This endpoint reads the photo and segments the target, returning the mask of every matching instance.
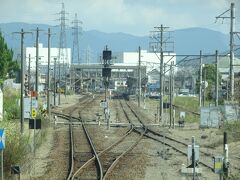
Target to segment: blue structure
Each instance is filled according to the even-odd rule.
[[[5,130],[4,129],[0,129],[0,150],[3,150],[5,147]]]

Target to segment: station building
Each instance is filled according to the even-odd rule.
[[[126,88],[127,80],[129,78],[135,79],[135,88],[137,88],[138,71],[139,63],[139,52],[121,52],[117,53],[113,52],[113,58],[111,62],[112,73],[111,78],[111,82],[110,87],[116,90],[119,88]],[[80,89],[84,86],[84,82],[89,81],[91,85],[93,80],[96,87],[98,82],[102,82],[102,76],[101,78],[103,64],[72,64],[70,69],[71,74],[72,84],[76,84],[74,88]],[[142,82],[148,80],[148,83],[155,84],[159,81],[160,54],[153,53],[146,50],[141,50],[141,76]],[[176,53],[164,53],[164,57],[163,59],[166,69],[170,69],[169,68],[172,61],[175,66],[176,62]],[[168,75],[170,71],[167,71],[166,75]],[[83,80],[79,80],[80,77]],[[99,85],[102,86],[104,85]]]

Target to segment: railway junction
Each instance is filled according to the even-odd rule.
[[[32,170],[28,172],[23,171],[22,175],[23,179],[30,177],[34,179],[68,179],[183,179],[193,178],[182,171],[182,168],[191,165],[191,161],[188,157],[188,145],[191,145],[192,136],[194,133],[196,144],[200,145],[199,156],[197,166],[199,169],[195,175],[197,179],[219,179],[219,175],[213,173],[214,164],[212,160],[213,156],[222,154],[222,142],[223,136],[218,134],[218,130],[208,129],[200,129],[197,124],[190,124],[186,123],[185,127],[172,129],[163,126],[162,122],[156,122],[150,100],[146,103],[148,108],[138,108],[136,101],[128,101],[121,97],[109,99],[109,106],[111,110],[110,123],[109,130],[104,118],[103,109],[100,105],[102,99],[104,99],[104,94],[100,93],[94,95],[90,93],[85,94],[62,97],[62,104],[52,110],[51,127],[48,131],[45,142],[36,152],[35,160],[29,161]],[[231,161],[231,173],[239,172],[239,160],[235,157],[239,154],[234,147],[239,146],[240,144],[229,144],[229,148],[234,150],[229,152],[229,158]]]

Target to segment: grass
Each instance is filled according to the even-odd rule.
[[[178,106],[180,106],[184,109],[195,112],[199,112],[199,106],[198,97],[179,96],[178,96],[176,96],[173,101],[174,104]],[[186,116],[185,121],[188,122],[192,123],[193,122],[198,122],[200,119],[201,118],[197,115],[191,114],[193,113],[186,112]],[[157,107],[159,107],[159,100],[157,100],[147,99],[148,106],[155,108],[157,112]],[[180,116],[180,112],[185,110],[183,110],[176,108],[176,120],[177,122]],[[164,98],[164,102],[168,102],[168,98],[166,95]],[[166,111],[169,112],[169,110]]]
[[[4,117],[2,121],[0,121],[0,128],[4,128],[5,129],[6,137],[5,144],[6,146],[4,150],[4,168],[5,174],[10,174],[7,172],[9,172],[11,165],[24,163],[26,160],[26,156],[31,152],[30,145],[31,143],[32,145],[32,139],[31,135],[27,133],[21,134],[20,131],[20,125],[19,121],[20,115],[20,107],[17,102],[18,99],[20,99],[20,95],[19,91],[8,89],[4,89],[3,93],[4,111]],[[46,137],[47,132],[46,127],[50,126],[49,125],[49,120],[40,116],[38,117],[42,119],[42,129],[36,132],[36,141],[37,147],[39,147]]]
[[[240,121],[231,121],[233,122],[229,121],[231,122],[225,122],[222,129],[218,130],[220,131],[219,133],[227,132],[228,143],[229,142],[233,142],[240,141]]]
[[[16,120],[14,119],[20,118],[20,107],[18,105],[18,101],[20,98],[20,92],[15,90],[8,89],[4,89],[3,94],[3,103],[4,111],[6,119],[7,120]]]
[[[4,167],[5,171],[9,171],[10,170],[10,166],[14,164],[18,164],[24,160],[25,156],[27,153],[27,149],[29,141],[29,139],[27,136],[23,135],[20,134],[19,125],[19,123],[17,123],[10,121],[4,120],[0,122],[0,127],[5,129],[5,137],[6,135],[4,154]]]
[[[174,99],[173,103],[178,106],[182,107],[183,109],[183,110],[176,108],[176,113],[177,121],[180,116],[180,112],[182,111],[185,112],[185,121],[189,123],[198,122],[200,119],[200,117],[191,113],[184,111],[184,109],[195,112],[199,112],[199,104],[198,97],[179,96],[176,96]]]

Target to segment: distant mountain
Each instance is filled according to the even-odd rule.
[[[148,49],[149,45],[149,36],[136,36],[129,34],[118,32],[120,33],[106,33],[95,30],[90,31],[83,31],[79,42],[80,46],[81,62],[85,62],[87,48],[90,53],[91,62],[96,62],[99,56],[106,45],[114,52],[129,51],[137,51],[139,45],[143,49]],[[174,40],[175,52],[178,54],[199,54],[199,51],[202,50],[204,54],[211,53],[211,54],[218,50],[221,52],[227,50],[229,42],[228,36],[220,32],[202,28],[190,28],[188,29],[182,29],[174,31]],[[59,47],[59,27],[42,24],[13,23],[12,23],[0,23],[0,28],[8,44],[15,52],[19,52],[20,46],[20,36],[12,33],[17,31],[21,31],[22,27],[26,31],[31,31],[34,33],[32,35],[26,34],[24,42],[25,46],[33,46],[36,38],[35,37],[34,29],[38,27],[42,30],[44,30],[40,32],[40,43],[43,43],[46,48],[47,46],[47,28],[50,27],[55,35],[52,36],[52,47]],[[67,35],[67,47],[72,47],[73,38],[72,35],[72,29],[68,27],[66,31]]]
[[[228,49],[229,39],[228,35],[226,35],[220,32],[207,29],[203,28],[187,28],[189,29],[185,29],[177,30],[175,32],[175,40],[174,38],[177,55],[178,54],[199,54],[200,50],[205,54],[211,53],[212,54],[217,50],[219,50],[219,52],[225,51]]]

